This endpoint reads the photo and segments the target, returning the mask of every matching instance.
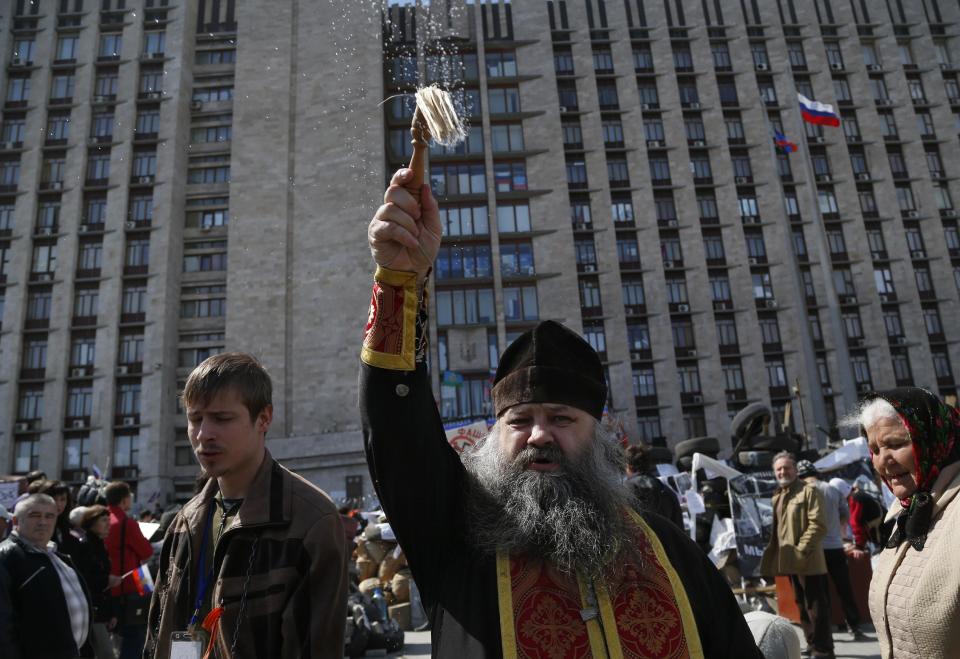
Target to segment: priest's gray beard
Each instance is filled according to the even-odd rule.
[[[610,576],[612,559],[627,545],[628,526],[625,512],[631,501],[628,491],[622,484],[623,454],[614,436],[597,423],[591,443],[585,453],[574,459],[567,458],[555,444],[540,448],[527,446],[511,460],[500,451],[497,425],[484,440],[463,454],[462,460],[470,476],[469,521],[475,546],[483,553],[492,554],[498,549],[542,558],[566,573],[578,572],[588,577]],[[561,466],[556,472],[543,472],[525,469],[532,461],[547,457]]]

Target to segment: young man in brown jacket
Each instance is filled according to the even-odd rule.
[[[187,411],[189,439],[207,480],[202,491],[185,505],[166,533],[148,619],[148,633],[144,657],[168,658],[173,644],[199,658],[212,648],[211,657],[326,657],[339,659],[343,656],[347,585],[347,553],[339,512],[325,493],[273,460],[263,441],[272,419],[270,376],[254,358],[242,353],[224,353],[205,360],[188,377],[182,396]]]

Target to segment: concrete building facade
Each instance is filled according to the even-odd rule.
[[[790,404],[793,427],[820,439],[863,390],[913,383],[955,395],[960,234],[957,224],[959,9],[945,2],[676,0],[409,2],[218,0],[12,0],[0,14],[0,473],[37,469],[76,483],[96,465],[109,476],[137,482],[141,499],[188,497],[196,471],[177,394],[192,366],[225,348],[257,354],[273,376],[276,410],[268,444],[277,457],[338,497],[370,495],[356,408],[357,355],[369,297],[371,265],[364,230],[389,174],[409,157],[410,90],[432,81],[452,89],[472,128],[464,146],[431,150],[429,178],[442,206],[446,236],[431,284],[431,366],[440,412],[449,421],[488,417],[491,374],[504,347],[540,319],[558,319],[582,332],[605,360],[611,395],[607,405],[632,439],[666,444],[708,433],[727,441],[730,418],[750,402],[763,401],[782,413]],[[794,99],[797,92],[837,107],[841,128],[815,128],[801,123]],[[773,128],[800,145],[798,154],[773,153]]]

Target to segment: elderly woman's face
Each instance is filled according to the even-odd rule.
[[[899,418],[882,418],[866,430],[868,443],[874,468],[889,484],[894,495],[900,499],[908,498],[915,492],[917,486],[914,476],[916,465],[912,447],[908,432]]]

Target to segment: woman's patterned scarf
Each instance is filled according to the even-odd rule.
[[[914,477],[917,487],[913,495],[900,501],[903,509],[896,519],[896,526],[887,544],[887,548],[896,548],[906,539],[917,552],[922,550],[928,533],[934,508],[930,490],[944,467],[960,459],[960,412],[940,401],[938,397],[925,389],[914,387],[904,387],[868,394],[864,399],[882,398],[891,404],[898,413],[910,436],[916,467]]]

